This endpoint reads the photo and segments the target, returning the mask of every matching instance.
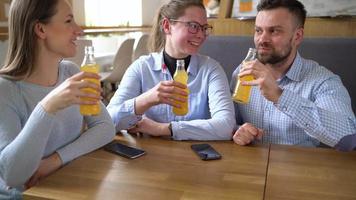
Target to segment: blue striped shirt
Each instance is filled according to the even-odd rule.
[[[236,126],[233,104],[231,100],[228,81],[226,75],[218,62],[206,56],[197,54],[192,56],[188,68],[188,77],[189,99],[188,97],[189,110],[188,114],[184,116],[177,116],[172,113],[172,106],[165,104],[160,104],[152,107],[145,112],[145,116],[157,122],[164,123],[171,122],[172,125],[173,139],[180,140],[227,140],[231,139],[233,130]],[[126,129],[136,124],[141,118],[141,116],[136,115],[134,109],[134,99],[141,94],[151,89],[161,81],[166,80],[172,80],[172,77],[168,70],[162,69],[163,61],[163,57],[162,53],[153,53],[147,56],[142,56],[129,67],[120,83],[119,88],[111,100],[107,108],[118,130]]]
[[[277,104],[269,101],[262,96],[258,86],[253,86],[251,94],[250,103],[245,105],[241,104],[235,104],[236,119],[238,124],[242,124],[248,122],[264,130],[265,134],[260,142],[266,143],[286,144],[308,146],[318,146],[320,142],[334,147],[342,137],[351,134],[356,133],[356,119],[351,107],[351,99],[346,89],[343,85],[339,77],[317,63],[311,60],[303,59],[298,53],[291,67],[286,74],[281,79],[277,80],[278,86],[284,90]],[[239,67],[234,71],[231,86],[235,85],[237,75],[239,71]]]

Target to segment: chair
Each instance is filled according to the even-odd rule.
[[[105,90],[105,83],[109,83],[111,86],[112,94],[117,88],[117,86],[120,82],[126,70],[132,62],[133,47],[135,39],[125,39],[120,46],[117,51],[113,61],[113,70],[106,76],[101,78]],[[111,94],[106,94],[105,93],[104,98],[108,101]]]
[[[92,46],[92,40],[84,39],[78,39],[76,42],[77,45],[76,50],[76,55],[74,57],[66,58],[65,59],[73,62],[79,66],[81,66],[82,62],[84,58],[85,52],[85,46]]]
[[[139,39],[134,49],[134,51],[132,57],[132,62],[139,58],[139,57],[143,55],[147,55],[149,52],[147,46],[147,44],[149,36],[148,34],[143,34]]]

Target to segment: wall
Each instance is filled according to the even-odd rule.
[[[307,18],[305,26],[305,37],[356,37],[356,17],[334,18]],[[254,20],[238,20],[230,17],[233,4],[233,0],[221,0],[220,9],[219,15],[217,19],[209,19],[209,23],[214,27],[213,32],[214,35],[229,35],[248,36],[252,36],[254,31]]]
[[[154,16],[159,7],[163,4],[168,2],[170,0],[142,0],[143,9],[142,10],[142,22],[143,26],[151,26],[153,21]],[[82,26],[85,26],[85,17],[84,0],[74,0],[73,3],[73,10],[75,19],[78,24]]]
[[[74,18],[78,25],[83,26],[85,25],[85,13],[84,4],[84,0],[74,0],[73,2],[72,0],[72,5]]]

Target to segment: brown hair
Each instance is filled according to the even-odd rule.
[[[156,52],[160,51],[164,48],[165,42],[165,35],[162,30],[162,21],[164,18],[173,19],[177,19],[183,15],[186,8],[193,6],[196,6],[205,9],[204,5],[201,0],[171,0],[170,2],[166,4],[161,6],[156,14],[152,28],[152,29],[148,44],[149,45],[148,47],[151,52]]]
[[[37,49],[36,40],[37,37],[34,30],[36,23],[40,22],[45,24],[49,23],[51,17],[55,15],[57,11],[56,8],[58,0],[12,0],[9,13],[9,43],[4,66],[0,70],[0,75],[6,78],[14,80],[21,80],[30,75],[34,69],[33,65]]]
[[[289,12],[293,14],[296,18],[296,26],[299,27],[303,28],[304,26],[305,21],[306,17],[306,13],[307,13],[303,4],[297,0],[261,0],[257,6],[257,11],[259,12],[265,10],[270,10],[278,8],[285,8],[289,10]]]

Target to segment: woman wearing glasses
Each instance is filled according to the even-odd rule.
[[[139,132],[155,136],[170,136],[176,140],[229,140],[232,136],[232,132],[235,125],[233,104],[230,98],[230,93],[227,78],[221,66],[214,60],[208,57],[197,54],[199,49],[213,28],[207,24],[206,12],[201,0],[172,0],[167,4],[162,6],[157,13],[154,23],[150,40],[152,53],[146,56],[142,56],[129,67],[120,83],[119,88],[111,100],[107,108],[118,130],[127,129],[131,133]],[[189,96],[185,91],[185,86],[173,80],[172,76],[175,72],[177,59],[184,60],[188,78],[188,84]],[[185,116],[176,116],[172,111],[172,107],[177,105],[174,101],[188,101],[189,110]],[[186,98],[177,98],[176,95],[186,96]]]

